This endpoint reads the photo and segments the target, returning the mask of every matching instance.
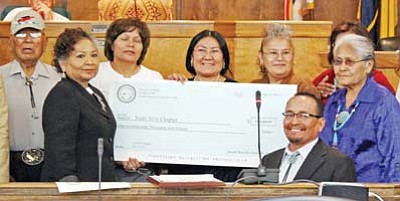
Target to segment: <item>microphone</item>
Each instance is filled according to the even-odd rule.
[[[238,178],[241,179],[244,184],[270,183],[278,183],[279,173],[279,169],[268,169],[262,165],[261,146],[261,137],[260,124],[261,126],[260,119],[261,97],[261,93],[258,89],[255,94],[256,105],[257,111],[257,126],[258,130],[257,135],[258,135],[258,139],[257,143],[258,147],[259,165],[257,169],[243,169],[239,174]]]
[[[258,147],[259,163],[260,161],[257,173],[258,176],[265,176],[266,174],[266,169],[262,164],[261,147],[261,139],[260,122],[260,116],[261,98],[261,93],[258,89],[255,94],[256,101],[257,115],[257,121],[258,133],[257,131],[258,137],[258,142],[257,140]]]
[[[256,100],[256,104],[258,115],[260,110],[261,104],[261,92],[258,90],[257,90],[255,96]]]
[[[257,115],[257,120],[258,134],[257,132],[258,136],[258,151],[260,164],[261,166],[261,143],[260,120],[260,115],[261,99],[261,93],[258,89],[255,94],[256,101]],[[260,166],[259,169],[260,171]]]
[[[102,199],[101,192],[102,168],[102,160],[104,149],[104,142],[103,138],[98,138],[97,149],[98,159],[99,163],[98,172],[98,200],[101,201]]]

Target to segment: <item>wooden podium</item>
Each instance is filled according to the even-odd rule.
[[[121,201],[174,201],[178,200],[193,201],[225,201],[231,183],[227,183],[225,187],[201,188],[158,188],[149,183],[131,183],[131,189],[107,190],[102,191],[102,197],[104,201],[112,201],[116,200]],[[15,183],[0,184],[0,200],[15,201],[30,200],[28,201],[41,200],[49,201],[84,200],[97,200],[97,191],[89,192],[72,193],[64,194],[59,194],[55,183],[23,183],[13,182]],[[236,184],[233,188],[230,194],[229,200],[234,201],[240,201],[251,200],[261,198],[267,198],[284,196],[305,195],[317,195],[318,191],[318,187],[314,184],[300,183],[302,184],[278,185],[250,185]],[[371,192],[378,194],[386,201],[393,201],[400,200],[400,184],[367,184]]]

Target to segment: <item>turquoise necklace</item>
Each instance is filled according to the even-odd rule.
[[[339,103],[337,110],[334,123],[333,126],[334,133],[333,138],[332,147],[337,148],[338,146],[338,139],[337,132],[344,127],[344,126],[349,120],[356,110],[356,109],[360,103],[360,101],[357,101],[354,107],[351,111],[350,113],[346,110],[340,112],[342,106]]]

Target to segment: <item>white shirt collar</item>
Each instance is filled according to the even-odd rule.
[[[295,151],[296,152],[299,152],[301,157],[304,158],[306,158],[311,151],[312,149],[317,143],[319,139],[320,138],[317,138],[315,139],[302,147]],[[293,152],[289,150],[289,145],[288,145],[285,150],[285,155],[291,155],[295,152]]]
[[[93,93],[94,95],[94,91],[89,87],[86,88],[86,89],[88,93],[92,95]]]

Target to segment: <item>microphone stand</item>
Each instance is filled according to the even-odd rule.
[[[257,119],[258,135],[258,142],[261,142],[260,125],[260,110],[259,112],[260,108],[258,106],[257,108]],[[262,159],[261,152],[261,143],[258,143],[258,151],[260,163],[261,163],[261,157]]]
[[[260,165],[259,163],[257,175],[260,176],[265,176],[266,174],[266,169],[262,164],[261,147],[261,139],[260,122],[260,116],[261,98],[261,93],[260,91],[256,91],[256,98],[257,116],[257,123],[258,133],[257,131],[258,137],[258,151],[259,159]]]
[[[243,169],[239,174],[238,178],[242,180],[240,181],[245,184],[271,183],[278,183],[279,175],[279,169],[269,169],[265,168],[262,164],[261,147],[261,140],[260,121],[260,117],[261,97],[261,93],[260,91],[256,91],[256,98],[257,116],[258,138],[258,149],[259,161],[260,161],[259,165],[257,169]]]
[[[98,138],[98,160],[99,164],[98,177],[98,201],[102,201],[101,187],[102,175],[102,158],[104,149],[103,138]]]

